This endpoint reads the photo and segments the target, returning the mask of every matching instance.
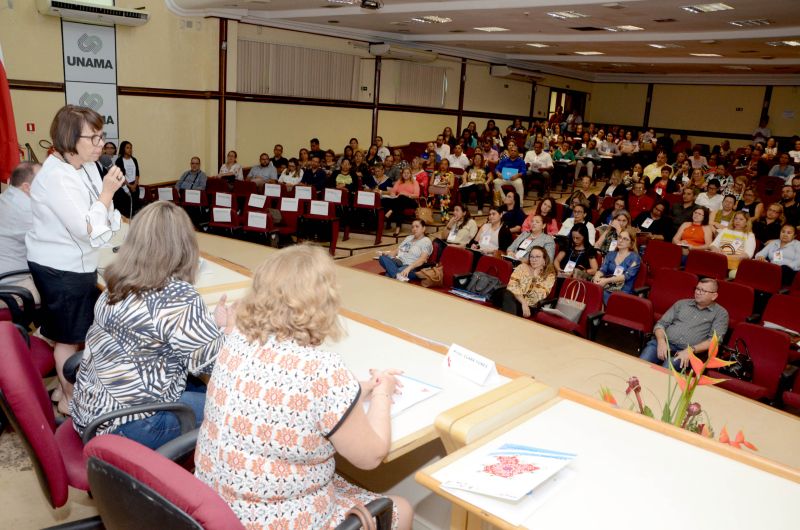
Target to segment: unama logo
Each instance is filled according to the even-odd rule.
[[[85,92],[79,99],[78,104],[83,107],[87,107],[93,110],[97,111],[102,107],[103,103],[103,99],[100,94],[95,93]]]
[[[67,62],[69,66],[77,66],[90,68],[113,69],[112,63],[109,59],[75,56],[70,56],[67,56]],[[100,52],[103,46],[103,42],[100,37],[84,33],[77,39],[77,45],[80,50],[85,53],[91,53],[95,55]]]
[[[84,52],[90,52],[96,54],[101,50],[103,45],[102,40],[98,36],[94,35],[91,36],[85,33],[78,38],[77,44],[80,50]]]

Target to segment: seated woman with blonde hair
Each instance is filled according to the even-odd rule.
[[[608,253],[598,271],[594,274],[593,282],[603,287],[603,300],[606,304],[612,293],[618,290],[632,295],[635,280],[641,264],[641,259],[636,250],[636,234],[633,228],[626,228],[619,231],[616,240],[615,249]]]
[[[750,219],[746,212],[742,211],[737,211],[734,215],[730,225],[720,230],[709,249],[713,252],[725,254],[728,259],[729,269],[734,270],[738,267],[738,263],[743,259],[748,259],[753,257],[756,247],[756,239],[752,231]]]
[[[340,523],[349,509],[356,502],[367,503],[379,496],[348,483],[335,473],[334,455],[338,453],[358,468],[372,469],[378,466],[391,446],[391,404],[397,387],[396,370],[372,371],[371,380],[359,382],[338,354],[320,348],[326,339],[338,340],[343,334],[339,321],[340,294],[334,262],[323,248],[300,244],[273,253],[255,270],[252,286],[235,311],[235,327],[226,340],[209,384],[206,418],[200,430],[195,455],[196,475],[224,498],[245,527],[330,529]],[[411,529],[412,509],[406,500],[393,496],[393,528]]]
[[[527,318],[531,316],[531,308],[536,306],[547,297],[552,289],[556,279],[556,271],[547,251],[542,246],[534,246],[521,260],[520,264],[513,271],[503,296],[502,307],[503,311]]]
[[[208,311],[200,295],[193,285],[199,269],[199,251],[193,226],[187,214],[171,202],[160,201],[147,206],[134,217],[130,230],[114,262],[105,269],[104,278],[107,286],[94,307],[94,321],[86,336],[86,346],[75,385],[71,409],[74,426],[79,433],[101,415],[152,402],[183,403],[193,408],[198,426],[202,420],[205,401],[205,386],[187,384],[187,374],[209,374],[223,343],[223,329],[232,317],[222,298],[213,316]],[[112,433],[130,438],[151,448],[156,448],[181,434],[177,417],[170,412],[162,411],[123,416],[102,424],[97,434]]]

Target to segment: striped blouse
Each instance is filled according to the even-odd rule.
[[[195,288],[185,281],[170,279],[164,289],[148,291],[138,296],[132,295],[113,305],[107,304],[107,291],[102,294],[95,305],[94,322],[87,333],[85,353],[80,366],[71,404],[71,414],[76,429],[80,432],[98,416],[127,407],[156,401],[177,402],[185,388],[187,372],[195,374],[210,373],[217,355],[224,341],[224,337]],[[147,413],[119,418],[100,427],[98,434],[111,432],[125,423],[152,415]]]

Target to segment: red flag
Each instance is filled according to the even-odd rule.
[[[1,54],[0,56],[0,181],[7,182],[11,172],[20,163],[20,153],[18,147],[18,142],[9,86]]]

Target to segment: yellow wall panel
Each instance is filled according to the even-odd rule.
[[[533,117],[537,119],[545,119],[549,118],[549,106],[551,87],[544,85],[538,84],[536,88],[536,93],[534,103],[534,108]]]
[[[538,82],[538,84],[554,88],[565,89],[582,92],[593,92],[594,84],[590,82],[581,80],[568,78],[555,75],[543,74]]]
[[[647,84],[607,84],[596,83],[593,88],[587,107],[585,121],[641,127],[644,116],[646,102]]]
[[[653,127],[725,132],[723,133],[751,133],[758,125],[765,90],[764,86],[672,85],[654,85],[649,125]]]
[[[464,100],[464,111],[492,112],[515,115],[524,117],[529,116],[531,96],[531,83],[490,76],[489,71],[490,65],[485,63],[481,64],[468,63],[467,67]]]
[[[0,10],[0,45],[3,51],[5,68],[9,79],[29,80],[53,82],[64,82],[61,28],[61,18],[42,15],[36,10],[33,0],[27,0],[22,2],[15,2],[12,9],[4,5]]]
[[[38,159],[43,162],[46,156],[46,150],[39,146],[39,140],[50,140],[50,126],[56,113],[65,103],[64,92],[42,92],[18,90],[11,90],[11,96],[14,113],[18,143],[24,146],[26,143],[30,143]],[[34,123],[35,132],[26,132],[26,123]]]
[[[800,133],[800,87],[796,86],[787,86],[785,87],[774,87],[771,98],[771,104],[769,110],[770,121],[769,126],[774,136],[785,136],[789,137]]]
[[[178,178],[182,172],[188,169],[190,158],[195,155],[201,157],[202,169],[209,175],[216,174],[217,102],[209,100],[119,96],[120,140],[128,140],[133,144],[134,154],[140,165],[141,182],[145,184]]]

